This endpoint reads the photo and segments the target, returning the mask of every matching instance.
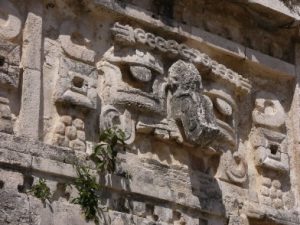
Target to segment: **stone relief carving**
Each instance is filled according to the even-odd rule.
[[[228,151],[224,153],[221,157],[220,162],[221,160],[218,170],[217,177],[227,182],[235,184],[239,186],[243,186],[246,182],[248,177],[248,165],[245,156],[244,151],[239,150],[234,152]]]
[[[265,92],[260,92],[256,94],[255,107],[252,113],[253,122],[255,126],[251,139],[252,145],[254,149],[254,162],[261,175],[260,184],[261,184],[259,196],[260,202],[262,204],[277,209],[284,209],[283,196],[285,195],[289,195],[289,176],[287,176],[290,169],[289,162],[289,156],[287,150],[287,144],[285,126],[286,115],[284,109],[279,100],[275,96]]]
[[[262,128],[256,130],[256,134],[252,143],[255,150],[255,162],[257,167],[266,168],[283,172],[289,172],[289,158],[286,149],[285,135],[281,133],[274,131],[269,130]]]
[[[61,58],[60,65],[59,73],[59,77],[57,81],[56,88],[54,96],[56,103],[62,103],[69,104],[88,109],[96,109],[97,99],[96,82],[97,84],[97,72],[94,67],[69,59],[65,58]]]
[[[62,56],[60,60],[60,64],[58,73],[58,77],[54,94],[54,100],[58,109],[59,117],[58,121],[56,121],[53,131],[52,143],[58,145],[71,148],[80,151],[85,151],[86,147],[86,139],[85,118],[84,114],[97,109],[98,105],[98,95],[96,89],[98,75],[96,69],[89,65]],[[68,107],[76,107],[70,113]]]
[[[13,125],[12,116],[9,99],[10,91],[16,91],[19,85],[20,65],[20,45],[11,42],[12,39],[17,37],[20,33],[22,24],[18,10],[9,0],[5,0],[0,2],[0,14],[7,16],[7,20],[1,20],[0,23],[0,84],[1,88],[0,99],[0,131],[7,133],[13,133]]]
[[[20,61],[20,46],[15,44],[8,41],[2,40],[0,39],[0,83],[11,88],[17,88],[19,83],[19,79],[20,67],[19,69]]]
[[[248,93],[250,91],[251,85],[248,80],[244,78],[240,75],[227,68],[223,65],[213,60],[205,54],[199,52],[198,50],[191,48],[184,44],[180,44],[174,40],[166,40],[162,37],[156,36],[139,28],[134,29],[134,28],[128,25],[122,25],[119,23],[117,21],[111,29],[114,35],[116,41],[124,45],[141,45],[145,46],[150,49],[156,49],[165,54],[173,56],[178,56],[184,59],[200,65],[212,71],[210,75],[227,82],[233,85],[240,91],[244,93]]]
[[[12,119],[11,110],[9,104],[9,100],[6,98],[0,97],[0,130],[1,132],[10,133],[10,134],[13,133],[13,128]]]
[[[226,171],[226,174],[230,181],[237,184],[242,184],[246,182],[247,178],[247,164],[245,158],[238,152],[234,152],[233,155],[233,159],[230,164]]]
[[[237,132],[236,128],[237,118],[237,107],[236,102],[232,94],[227,93],[224,89],[225,88],[221,89],[218,87],[214,87],[212,86],[209,90],[205,90],[205,92],[211,99],[213,103],[214,107],[214,113],[216,117],[216,122],[218,126],[220,131],[220,135],[222,138],[222,143],[227,143],[234,148],[237,146]]]
[[[118,107],[114,114],[121,118],[119,111],[128,110],[136,122],[136,129],[138,133],[152,133],[157,137],[164,140],[173,140],[191,146],[207,146],[221,136],[234,146],[236,144],[235,117],[236,110],[235,101],[226,92],[218,91],[206,91],[202,85],[201,76],[195,65],[207,68],[211,64],[211,72],[235,87],[233,92],[244,90],[248,92],[251,85],[247,80],[194,49],[188,47],[173,40],[167,40],[146,32],[139,28],[135,29],[128,25],[122,25],[116,22],[111,30],[115,40],[121,46],[115,45],[104,54],[103,58],[97,65],[99,73],[103,75],[101,93],[104,104],[108,107]],[[215,118],[215,114],[213,108],[217,108],[221,115],[232,118],[230,122]],[[165,58],[168,57],[172,60],[177,57],[184,59],[176,61],[166,71]],[[163,57],[155,52],[167,53]],[[121,119],[114,125],[119,126]],[[201,63],[202,58],[205,65]],[[151,119],[147,117],[151,114]],[[105,120],[103,116],[99,117]]]
[[[252,113],[253,121],[256,124],[266,126],[272,129],[276,128],[280,128],[285,122],[285,113],[283,108],[280,102],[276,98],[275,96],[265,92],[259,92],[257,95],[255,103],[255,107]]]
[[[170,101],[171,114],[174,119],[182,124],[186,138],[190,143],[202,146],[205,146],[212,142],[216,137],[218,135],[219,131],[216,125],[215,118],[212,110],[213,106],[211,100],[206,96],[202,95],[203,88],[200,74],[194,65],[190,63],[186,63],[180,60],[172,65],[169,69],[168,75],[169,83],[172,94]]]
[[[131,115],[126,109],[122,115],[119,110],[114,107],[110,105],[104,105],[102,109],[100,117],[100,132],[105,130],[109,128],[115,127],[121,129],[125,134],[125,140],[124,140],[126,144],[130,144],[134,141],[135,137],[135,124],[134,120],[131,119]]]
[[[140,50],[125,49],[119,50],[112,48],[103,56],[105,61],[98,62],[98,69],[104,73],[106,83],[104,89],[107,89],[109,96],[107,100],[114,104],[121,105],[140,111],[148,113],[153,113],[162,115],[166,114],[166,100],[165,96],[166,80],[162,77],[163,69],[160,61],[154,57],[151,53]],[[144,79],[136,78],[141,75],[150,77],[148,82]],[[146,70],[148,75],[143,72]],[[125,70],[129,69],[129,73]],[[121,71],[122,68],[125,71]],[[110,97],[113,100],[109,100]]]
[[[83,152],[95,141],[99,132],[111,127],[117,127],[125,131],[125,142],[129,145],[130,151],[121,155],[123,167],[115,174],[102,177],[109,183],[107,202],[110,213],[116,210],[117,219],[111,220],[116,224],[134,222],[138,224],[146,223],[175,224],[217,224],[246,225],[277,217],[285,224],[299,224],[297,205],[291,184],[296,184],[289,176],[293,173],[292,155],[288,156],[288,144],[295,140],[286,133],[291,130],[289,116],[289,103],[293,90],[287,92],[284,86],[274,90],[275,95],[261,91],[256,95],[253,112],[240,106],[242,99],[248,93],[250,102],[256,91],[268,85],[268,78],[257,76],[261,68],[252,70],[249,77],[254,86],[252,91],[250,81],[199,51],[178,40],[186,40],[207,51],[211,55],[228,63],[232,58],[211,46],[207,49],[206,43],[201,43],[174,33],[174,41],[154,34],[155,24],[150,25],[153,33],[116,22],[111,29],[116,42],[110,43],[105,33],[112,20],[123,17],[118,13],[104,12],[87,26],[81,21],[65,20],[65,16],[74,19],[67,3],[61,11],[69,11],[53,20],[64,1],[42,3],[36,14],[24,3],[16,6],[16,0],[1,0],[0,5],[0,132],[13,134],[15,123],[21,121],[15,101],[10,95],[17,92],[17,98],[33,79],[27,76],[27,84],[18,80],[30,73],[40,85],[27,95],[21,94],[22,104],[32,102],[24,114],[38,115],[42,121],[36,125],[37,139],[44,135],[39,129],[49,133],[46,139],[53,144]],[[74,179],[70,163],[74,161],[73,151],[46,145],[37,141],[28,141],[26,133],[19,133],[16,128],[16,135],[23,135],[27,138],[2,134],[0,161],[1,167],[19,171],[17,182],[30,173],[49,179],[52,190],[56,180]],[[56,221],[70,218],[70,209],[75,205],[65,203],[58,183],[54,207],[62,207],[54,213],[64,212]],[[2,208],[7,209],[7,188],[16,187],[14,176],[9,174],[0,179],[0,189],[4,190]],[[18,195],[31,202],[29,206],[33,217],[39,220],[40,214],[34,212],[44,208],[38,208],[34,199],[18,187]],[[258,61],[246,66],[234,65],[239,71],[246,71]],[[15,212],[4,212],[4,219],[15,215],[17,208],[9,207]],[[132,173],[134,179],[126,181],[126,171]],[[246,219],[251,213],[255,214],[253,222]],[[27,26],[22,30],[22,21],[25,17]],[[132,19],[131,24],[145,24]],[[249,203],[257,214],[247,209]],[[135,209],[131,207],[133,201],[138,201]],[[44,221],[56,216],[50,213]],[[94,16],[92,12],[87,17],[88,21]],[[5,177],[12,177],[11,181],[5,182]],[[25,116],[26,125],[32,123]],[[23,50],[20,49],[23,32]],[[281,75],[277,74],[271,79],[277,79]],[[109,49],[103,56],[102,49]],[[152,140],[151,135],[162,141]],[[237,206],[241,201],[246,207]],[[227,209],[231,203],[234,210]],[[20,7],[21,16],[15,6]],[[37,102],[42,105],[34,109]],[[91,25],[98,29],[90,30]],[[100,58],[99,62],[95,65],[95,60]],[[248,39],[242,41],[254,43]],[[29,73],[23,73],[27,67]],[[86,156],[77,152],[78,156]]]
[[[86,141],[85,135],[85,131],[84,122],[82,119],[74,117],[68,115],[64,115],[60,117],[60,121],[59,122],[55,124],[55,129],[53,137],[53,144],[54,144],[65,147],[69,147],[75,150],[81,151],[85,151],[86,147],[85,141]]]
[[[261,195],[262,203],[265,205],[273,207],[277,209],[281,209],[284,207],[283,200],[283,193],[281,189],[281,183],[280,181],[275,179],[273,180],[272,180],[269,178],[263,177],[262,180],[262,186],[260,191]]]
[[[0,39],[3,39],[10,40],[16,37],[20,33],[21,29],[22,23],[20,19],[21,18],[18,10],[9,0],[4,0],[0,2],[0,13],[7,16],[7,20],[1,20],[0,23]]]
[[[96,53],[92,50],[87,48],[87,46],[89,46],[91,40],[86,37],[91,36],[90,32],[82,21],[78,22],[80,23],[76,23],[73,21],[69,21],[69,20],[64,22],[61,26],[59,39],[61,43],[62,47],[62,48],[66,54],[73,58],[81,60],[88,63],[94,63]]]
[[[253,122],[257,127],[254,133],[253,137],[252,144],[255,150],[255,162],[258,167],[263,167],[284,172],[289,171],[289,163],[288,156],[286,148],[286,135],[281,132],[280,128],[284,127],[286,118],[284,110],[280,102],[274,96],[269,93],[259,92],[257,95],[255,102],[255,107],[252,113]]]

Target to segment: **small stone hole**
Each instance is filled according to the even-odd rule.
[[[278,146],[276,145],[272,145],[274,144],[270,145],[270,148],[271,154],[276,155],[278,151]]]
[[[1,190],[4,186],[4,183],[1,179],[0,181],[0,188]]]
[[[84,83],[84,79],[83,79],[79,77],[77,77],[75,76],[72,81],[74,86],[78,88],[82,88]]]
[[[154,214],[153,216],[153,220],[156,221],[158,221],[159,217],[158,216]]]
[[[4,66],[5,60],[6,59],[2,56],[0,56],[0,67]]]
[[[208,225],[208,221],[204,219],[201,219],[200,217],[199,221],[199,225]]]

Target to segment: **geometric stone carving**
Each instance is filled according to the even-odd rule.
[[[54,94],[54,98],[56,103],[64,103],[71,104],[77,106],[81,108],[90,109],[96,109],[97,101],[97,94],[96,90],[97,78],[97,72],[94,67],[84,64],[80,62],[65,58],[62,58],[60,62],[59,75],[56,85],[56,89]]]
[[[20,32],[22,23],[20,19],[21,18],[19,13],[15,6],[8,0],[1,0],[0,3],[0,14],[5,15],[7,19],[5,20],[0,19],[0,39],[4,39],[9,40],[16,37]]]
[[[262,180],[262,185],[260,190],[261,198],[261,203],[265,205],[267,205],[273,207],[277,209],[282,209],[284,205],[283,202],[283,193],[281,189],[281,182],[278,180],[272,180],[269,178],[263,177]]]
[[[187,141],[193,144],[204,146],[208,145],[215,139],[219,132],[218,128],[217,128],[214,115],[212,110],[213,106],[211,101],[208,97],[203,95],[202,92],[203,88],[200,74],[194,65],[190,63],[186,63],[180,59],[169,68],[168,77],[170,87],[172,95],[170,102],[171,114],[173,118],[182,124]]]
[[[115,40],[123,45],[143,45],[143,47],[150,49],[155,49],[168,56],[174,57],[176,56],[202,66],[211,70],[211,76],[223,80],[236,87],[240,92],[245,93],[249,93],[251,86],[248,80],[244,78],[240,75],[227,68],[223,65],[213,60],[205,54],[199,52],[198,50],[191,48],[184,44],[180,44],[174,40],[166,40],[161,37],[145,31],[139,28],[134,29],[134,28],[128,25],[122,25],[119,23],[117,21],[111,29],[114,36]]]
[[[285,113],[283,108],[280,102],[276,98],[276,96],[274,96],[268,93],[264,92],[259,92],[257,95],[255,103],[255,107],[252,113],[253,120],[255,124],[266,126],[272,128],[278,128],[282,126],[284,124],[285,120]]]
[[[73,117],[68,115],[65,115],[61,116],[59,121],[55,124],[54,132],[53,136],[52,143],[53,144],[65,147],[69,147],[75,150],[82,151],[84,152],[86,150],[85,137],[85,132],[84,121],[79,118]]]
[[[252,144],[255,150],[255,162],[257,167],[263,168],[270,169],[283,172],[289,172],[289,158],[287,152],[285,139],[285,135],[281,133],[262,128],[258,128],[255,132],[255,134],[252,138]]]
[[[9,104],[9,100],[6,98],[0,97],[0,132],[11,133],[9,134],[13,133],[13,129],[12,120],[11,112]]]

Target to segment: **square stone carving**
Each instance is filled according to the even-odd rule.
[[[54,96],[56,103],[62,103],[69,104],[89,109],[95,109],[97,101],[96,85],[97,79],[97,73],[94,67],[85,64],[77,61],[65,58],[62,58],[60,62],[59,77],[57,81],[56,88]]]

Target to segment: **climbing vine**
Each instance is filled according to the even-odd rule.
[[[90,169],[77,161],[73,164],[76,171],[77,177],[75,178],[74,185],[78,192],[78,197],[71,200],[72,203],[80,205],[81,209],[84,214],[87,221],[93,220],[95,224],[99,224],[102,209],[98,207],[100,198],[98,193],[102,190],[102,185],[97,182],[96,177],[92,175]],[[99,142],[95,147],[92,154],[90,155],[90,159],[95,163],[96,169],[99,173],[114,173],[116,169],[116,164],[117,154],[120,149],[120,146],[123,146],[123,150],[125,145],[124,143],[125,135],[123,131],[119,129],[115,128],[111,128],[106,130],[100,135]],[[50,198],[51,194],[50,189],[47,185],[44,179],[41,178],[36,185],[33,186],[30,191],[36,197],[40,199],[44,202]],[[130,178],[130,175],[126,172],[126,177]]]
[[[77,176],[78,176],[75,180],[75,186],[79,193],[78,197],[72,200],[72,203],[79,204],[84,214],[87,221],[93,220],[97,224],[99,224],[99,217],[101,217],[98,206],[99,201],[99,197],[97,194],[102,188],[102,185],[98,184],[95,177],[90,174],[90,170],[86,167],[78,165],[77,163],[76,168]],[[100,135],[99,142],[95,147],[93,152],[89,158],[95,163],[97,171],[101,173],[114,173],[116,168],[116,159],[118,151],[118,145],[124,146],[124,141],[125,135],[123,131],[115,128],[111,128],[106,130]]]
[[[80,205],[83,212],[87,221],[94,220],[95,224],[99,224],[99,216],[101,216],[98,210],[98,204],[99,198],[96,191],[100,191],[102,187],[99,183],[96,182],[96,178],[90,174],[90,172],[88,168],[83,166],[77,165],[76,166],[76,172],[78,177],[76,178],[74,183],[75,187],[78,191],[78,197],[74,198],[71,202],[75,204],[79,204]]]

